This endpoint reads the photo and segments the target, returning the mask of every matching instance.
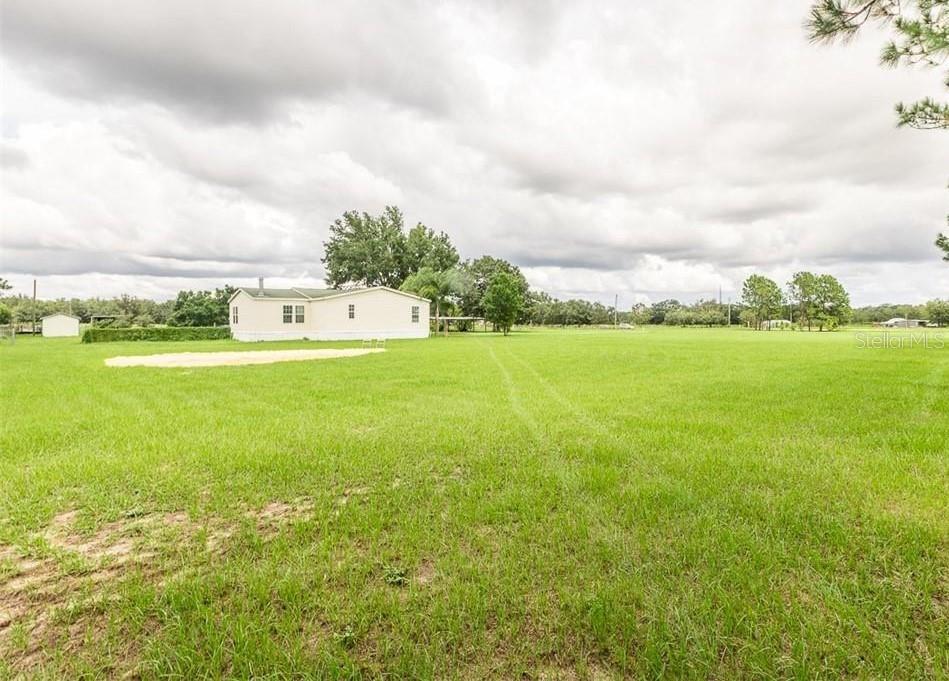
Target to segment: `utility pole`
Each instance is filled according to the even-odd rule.
[[[730,327],[731,323],[731,301],[730,296],[728,300],[727,322],[727,326]]]
[[[614,328],[616,328],[618,324],[618,294],[615,294],[614,299]]]
[[[34,277],[33,284],[33,293],[32,316],[32,330],[31,335],[35,337],[36,325],[36,305],[37,283],[36,279]]]

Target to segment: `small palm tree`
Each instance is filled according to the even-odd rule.
[[[453,297],[462,294],[466,287],[466,280],[463,274],[456,269],[438,271],[428,267],[424,267],[410,276],[402,283],[401,290],[413,293],[430,300],[435,304],[436,334],[439,328],[441,308]],[[446,322],[444,332],[447,337],[448,327]]]

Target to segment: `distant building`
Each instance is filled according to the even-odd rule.
[[[928,320],[897,318],[893,318],[881,323],[881,326],[889,328],[913,328],[924,327],[928,324]]]
[[[768,320],[761,323],[760,327],[762,330],[785,329],[790,329],[793,325],[790,320],[782,319],[776,319],[772,320]]]
[[[233,338],[244,341],[285,340],[291,339],[338,340],[426,338],[429,334],[429,300],[384,286],[352,290],[296,288],[282,289],[264,288],[262,278],[258,287],[239,288],[230,298],[229,321]]]
[[[42,332],[43,337],[74,337],[79,335],[79,318],[69,314],[55,313],[41,318]]]

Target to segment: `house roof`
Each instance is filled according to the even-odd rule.
[[[368,289],[362,288],[342,290],[338,289],[326,289],[304,288],[295,288],[294,290],[311,299],[317,298],[321,298],[336,295],[359,292]]]
[[[293,289],[288,289],[266,288],[262,289],[251,287],[242,287],[237,289],[238,292],[242,291],[247,295],[256,298],[291,298],[304,299],[308,297]]]
[[[384,286],[350,289],[343,290],[339,289],[297,288],[281,289],[269,288],[260,289],[256,287],[239,287],[232,296],[236,296],[239,292],[243,292],[251,298],[313,300],[335,296],[349,295],[374,290],[387,290],[398,294],[428,302],[428,299]]]
[[[287,299],[298,299],[305,300],[321,298],[329,296],[360,291],[366,289],[352,289],[348,290],[330,289],[304,288],[289,288],[285,289],[275,288],[240,287],[236,291],[242,291],[247,295],[254,298]]]

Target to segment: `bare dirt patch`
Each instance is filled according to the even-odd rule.
[[[193,520],[185,512],[163,513],[131,510],[123,518],[99,526],[91,531],[79,531],[79,512],[69,511],[56,515],[46,528],[34,534],[23,548],[0,544],[0,658],[11,661],[14,670],[28,671],[42,664],[55,649],[74,653],[87,643],[89,628],[102,627],[102,603],[110,598],[109,587],[132,572],[145,575],[161,586],[172,571],[165,560],[189,540],[201,540],[201,532],[205,532],[204,549],[211,554],[223,551],[236,528],[235,521],[219,519]],[[286,524],[311,514],[315,504],[308,498],[299,498],[288,502],[276,501],[244,512],[265,539],[273,538]],[[66,624],[59,623],[58,614],[74,608],[81,614]]]
[[[419,566],[414,575],[414,581],[420,586],[425,586],[431,583],[437,575],[434,563],[430,560],[424,560]]]
[[[349,348],[345,349],[313,349],[270,351],[250,351],[183,353],[170,353],[136,356],[119,356],[105,359],[105,365],[112,367],[130,367],[134,366],[157,367],[195,367],[228,366],[263,364],[292,361],[302,361],[350,357],[385,352],[385,348]]]

